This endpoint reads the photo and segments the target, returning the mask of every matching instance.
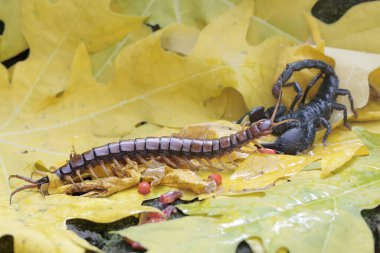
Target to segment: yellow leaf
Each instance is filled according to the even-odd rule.
[[[379,24],[380,20],[380,16],[378,12],[380,6],[380,2],[372,1],[374,2],[363,3],[356,5],[349,9],[347,11],[340,19],[332,24],[326,24],[321,21],[317,21],[322,38],[326,41],[326,45],[333,47],[336,47],[367,52],[380,53],[378,42],[380,38],[380,28]]]
[[[250,156],[245,160],[244,160],[234,172],[226,172],[222,173],[223,177],[223,185],[218,189],[217,194],[224,193],[228,194],[234,192],[250,191],[264,188],[273,184],[277,179],[290,177],[300,171],[306,166],[318,158],[314,157],[289,156],[285,155],[273,155],[255,154]]]
[[[379,96],[380,92],[380,67],[378,67],[378,68],[371,72],[368,78],[369,80],[370,85],[376,90],[378,94],[375,94]]]
[[[271,86],[287,62],[298,59],[315,58],[332,62],[334,61],[309,46],[293,47],[294,42],[286,38],[273,37],[254,47],[246,42],[246,35],[253,9],[253,3],[247,0],[210,23],[201,31],[181,25],[172,25],[147,36],[141,28],[142,18],[118,15],[107,9],[111,1],[64,1],[34,0],[25,2],[22,14],[25,25],[25,35],[31,47],[31,55],[26,61],[18,64],[13,74],[12,84],[8,85],[8,73],[2,66],[0,70],[1,91],[0,96],[0,142],[0,188],[1,226],[0,236],[10,233],[5,228],[13,224],[17,224],[10,234],[14,235],[16,248],[33,249],[49,252],[57,245],[74,252],[82,252],[82,247],[93,249],[89,245],[65,230],[64,221],[68,218],[80,218],[101,222],[107,222],[156,209],[139,206],[144,199],[134,188],[116,194],[106,199],[93,199],[60,194],[43,197],[36,191],[23,191],[14,198],[12,208],[8,208],[8,198],[12,189],[23,183],[14,179],[11,185],[7,177],[11,174],[29,175],[34,164],[39,160],[49,165],[62,166],[74,146],[76,151],[81,152],[102,144],[128,138],[141,137],[171,131],[172,127],[180,127],[191,123],[208,121],[223,118],[236,119],[241,116],[241,111],[231,111],[230,98],[235,101],[241,98],[248,108],[258,105],[272,106],[275,100],[271,93]],[[209,192],[215,188],[215,184],[204,177],[185,170],[172,170],[161,179],[161,184],[187,188],[198,193]],[[264,186],[277,179],[295,172],[314,158],[296,157],[299,167],[274,171],[262,176]],[[111,187],[108,194],[138,183],[139,174],[124,181],[110,177],[101,182]],[[131,44],[124,48],[123,39],[134,33],[142,32],[140,38],[138,34]],[[301,78],[304,86],[313,72],[306,71],[296,76]],[[62,182],[51,180],[58,183],[49,190],[65,191],[72,186],[58,185]],[[99,65],[100,59],[106,59],[111,63],[115,58],[115,65],[105,68]],[[168,188],[153,187],[152,197]],[[40,249],[36,244],[42,245],[47,239],[49,245]],[[106,85],[100,84],[95,80],[109,81]],[[36,234],[36,238],[30,239],[30,233]],[[46,231],[38,230],[42,225]],[[112,51],[105,48],[113,47]]]
[[[334,129],[331,135],[329,136],[326,147],[323,146],[320,139],[315,141],[313,148],[309,153],[312,157],[317,157],[321,158],[321,177],[323,178],[328,176],[347,162],[352,159],[358,149],[362,147],[363,145],[359,138],[355,134],[348,130],[342,127],[339,127]]]
[[[360,121],[377,120],[379,120],[380,118],[380,104],[377,98],[371,97],[370,98],[368,103],[365,107],[358,110],[358,118],[354,120]]]
[[[367,105],[363,108],[361,108],[358,112],[359,116],[357,120],[357,121],[378,120],[380,119],[380,106],[379,102],[380,92],[380,67],[378,67],[369,74],[368,79],[371,89],[371,95]],[[380,56],[377,56],[377,62],[380,62]],[[376,64],[379,65],[379,63]]]
[[[14,0],[10,1],[0,1],[0,21],[4,23],[3,32],[0,36],[0,62],[8,59],[18,54],[23,51],[27,48],[27,44],[21,29],[21,0]]]
[[[174,187],[182,189],[189,189],[197,194],[208,193],[212,192],[216,189],[216,185],[214,181],[207,181],[203,179],[193,172],[194,171],[179,169],[170,169],[169,171],[161,181],[161,184],[165,186]]]
[[[289,6],[289,2],[285,1],[269,0],[255,0],[255,11],[254,15],[261,19],[262,23],[266,22],[269,26],[273,26],[281,30],[302,41],[306,41],[310,36],[310,31],[306,23],[305,14],[309,14],[312,7],[316,2],[316,0],[300,0],[292,1],[290,9]]]
[[[137,1],[131,0],[113,0],[110,7],[113,11],[128,15],[136,15],[147,16],[147,23],[154,25],[158,24],[162,27],[165,27],[173,23],[183,24],[199,28],[200,30],[214,19],[225,11],[234,6],[234,3],[239,2],[236,0],[231,0],[227,1],[219,0],[194,0],[190,1],[184,0],[180,0],[176,1],[168,0],[153,1],[149,0],[141,0]]]
[[[360,108],[364,107],[367,103],[369,98],[369,89],[368,76],[373,70],[379,66],[380,62],[380,55],[378,54],[367,53],[349,50],[340,49],[327,47],[324,52],[335,59],[337,63],[335,68],[338,76],[340,80],[340,88],[347,89],[351,91],[354,101],[356,108]],[[346,105],[347,108],[349,108],[349,103],[347,98],[338,98],[336,102]]]
[[[332,47],[336,47],[367,52],[380,53],[378,43],[380,31],[378,10],[380,5],[378,2],[371,2],[358,4],[349,9],[339,20],[331,24],[327,24],[315,18],[311,14],[311,10],[317,0],[302,0],[292,1],[291,8],[288,8],[289,3],[285,1],[269,0],[255,0],[255,15],[256,23],[261,24],[255,26],[261,28],[256,31],[252,30],[250,36],[254,41],[259,42],[273,34],[285,34],[290,37],[294,37],[301,41],[305,41],[309,39],[312,34],[315,43],[320,43],[321,39],[325,41],[326,45]],[[366,19],[362,19],[363,15],[365,15]],[[289,10],[284,13],[284,9]]]
[[[121,50],[133,43],[151,34],[151,29],[146,26],[140,26],[139,28],[131,32],[115,44],[108,47],[103,50],[91,53],[90,55],[91,59],[91,63],[93,76],[96,81],[100,83],[104,83],[105,84],[112,80],[114,73],[114,62],[115,58]]]

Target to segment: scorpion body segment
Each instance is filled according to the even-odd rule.
[[[350,128],[347,122],[347,110],[345,106],[336,102],[337,95],[347,95],[350,102],[350,106],[353,113],[357,116],[351,94],[349,90],[339,88],[339,80],[333,68],[325,62],[317,60],[302,60],[287,65],[285,69],[277,80],[272,89],[272,93],[276,98],[283,87],[292,86],[297,93],[287,113],[276,114],[275,122],[293,119],[295,121],[289,121],[273,128],[273,134],[280,136],[275,142],[262,144],[263,147],[274,149],[280,152],[288,154],[295,154],[308,149],[313,143],[318,129],[321,125],[327,129],[322,141],[325,146],[327,138],[331,131],[331,126],[329,120],[333,110],[338,110],[343,111],[344,126]],[[315,76],[306,87],[304,94],[302,94],[302,90],[297,82],[287,83],[295,71],[299,71],[306,68],[309,69],[317,69],[321,72]],[[324,77],[321,85],[315,96],[307,103],[305,103],[307,94],[312,87],[323,75]],[[252,118],[263,118],[268,117],[266,113],[262,111],[261,106],[251,110],[255,113],[247,113]],[[294,107],[298,104],[298,108],[294,112]],[[271,111],[274,109],[270,107],[267,111]]]
[[[243,152],[240,148],[259,137],[272,134],[273,121],[268,119],[264,119],[250,125],[250,126],[229,136],[222,137],[217,139],[194,139],[171,137],[156,137],[140,138],[116,142],[97,147],[83,153],[71,156],[69,161],[65,164],[52,172],[65,184],[83,181],[82,175],[89,175],[92,179],[96,179],[101,176],[96,174],[92,168],[99,166],[103,169],[104,175],[108,176],[117,176],[122,177],[123,171],[119,169],[123,166],[136,169],[138,165],[143,164],[149,166],[149,161],[158,161],[167,165],[175,168],[181,165],[190,165],[190,167],[197,167],[189,160],[194,159],[204,166],[209,167],[215,167],[209,159],[218,158],[227,154],[230,159],[229,154],[231,151]],[[41,186],[49,183],[49,178],[45,176],[38,180],[36,180],[18,175],[11,175],[10,178],[19,178],[32,184],[19,187],[13,191],[10,198],[16,193],[25,189],[32,188],[36,188],[41,189]],[[205,159],[207,163],[203,163],[201,159]]]

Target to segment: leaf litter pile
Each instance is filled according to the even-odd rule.
[[[380,51],[379,0],[353,6],[336,22],[326,24],[312,16],[311,11],[317,0],[298,0],[291,3],[272,0],[251,0],[233,1],[211,0],[184,1],[58,0],[3,1],[0,7],[0,69],[0,252],[13,248],[15,252],[79,252],[100,250],[70,230],[72,220],[77,219],[121,237],[131,250],[154,252],[234,252],[243,240],[255,252],[374,252],[374,238],[360,211],[372,209],[380,204]],[[79,153],[106,143],[139,137],[173,135],[191,138],[217,138],[240,130],[242,126],[231,123],[255,106],[273,106],[276,101],[271,92],[272,85],[288,63],[303,59],[318,59],[333,65],[340,79],[340,87],[352,91],[359,118],[351,118],[352,132],[342,127],[342,114],[333,112],[331,122],[335,125],[325,148],[321,143],[322,130],[312,148],[296,156],[268,154],[231,155],[237,164],[237,168],[215,171],[206,169],[195,171],[165,167],[139,170],[128,183],[107,179],[109,198],[63,195],[67,188],[52,177],[48,190],[50,194],[44,197],[36,190],[26,190],[16,194],[10,207],[9,194],[24,183],[19,180],[9,180],[9,174],[28,176],[36,170],[47,172],[64,164],[74,150]],[[315,71],[305,70],[293,76],[304,87],[314,75]],[[151,183],[150,193],[143,196],[137,186],[141,178]],[[9,59],[29,49],[27,59],[10,66]],[[293,89],[284,89],[283,101],[288,107],[294,96]],[[213,192],[203,191],[211,181],[209,175],[220,184]],[[160,203],[145,205],[149,202],[161,196]],[[181,194],[173,196],[164,193],[181,190]],[[349,105],[345,97],[337,102]],[[124,226],[114,225],[123,220]],[[161,203],[178,204],[165,206]],[[310,97],[317,91],[312,89]]]

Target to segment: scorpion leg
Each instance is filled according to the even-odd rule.
[[[337,89],[336,94],[339,95],[347,95],[350,103],[351,110],[354,114],[355,118],[357,118],[357,116],[358,116],[356,111],[354,107],[354,104],[352,96],[350,91],[346,89]]]
[[[331,125],[325,118],[321,117],[319,119],[321,124],[326,128],[326,131],[322,141],[323,145],[326,146],[326,141],[331,132]]]
[[[287,87],[292,86],[296,92],[297,93],[289,109],[289,112],[292,112],[295,106],[299,101],[302,97],[302,90],[298,82],[291,82],[283,85],[283,87]]]
[[[320,78],[322,75],[321,71],[319,74],[318,74],[310,81],[305,89],[305,90],[304,94],[300,103],[302,106],[305,102],[306,98],[309,91]]]
[[[286,111],[286,107],[284,105],[280,104],[277,109],[276,116],[275,114],[275,119],[283,115]],[[264,114],[265,116],[265,118],[270,119],[273,114],[274,110],[275,110],[276,106],[271,106],[273,107],[270,107],[266,110]]]
[[[332,106],[332,108],[336,110],[343,111],[344,121],[344,126],[349,129],[351,129],[350,125],[348,124],[347,117],[347,109],[345,105],[337,103],[333,103]]]
[[[254,107],[251,111],[244,115],[243,116],[243,117],[236,121],[234,122],[237,124],[241,124],[246,117],[248,116],[250,123],[255,122],[261,119],[264,119],[265,117],[264,112],[265,108],[262,106],[256,106],[258,107]]]

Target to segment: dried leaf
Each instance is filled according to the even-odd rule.
[[[162,180],[161,184],[165,186],[174,187],[182,189],[189,189],[197,194],[208,193],[213,192],[216,188],[216,183],[212,180],[207,181],[203,179],[195,173],[193,171],[180,169],[170,169],[169,171]]]

